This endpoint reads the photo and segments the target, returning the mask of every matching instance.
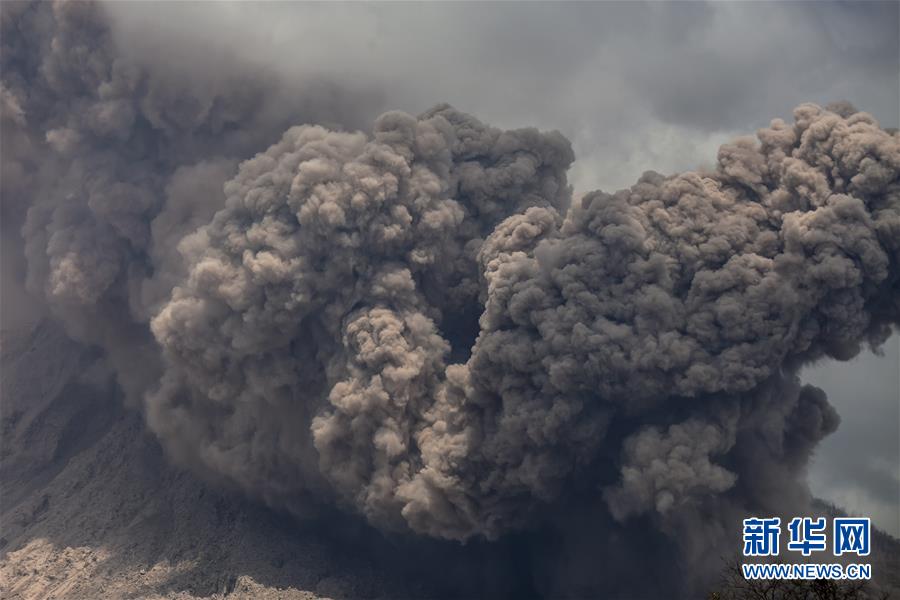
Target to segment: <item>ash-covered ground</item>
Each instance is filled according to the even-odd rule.
[[[76,347],[53,323],[41,322],[32,330],[2,331],[3,412],[2,487],[0,589],[4,598],[270,598],[422,597],[424,591],[412,581],[380,571],[364,548],[337,544],[312,527],[304,527],[232,495],[211,488],[168,465],[152,435],[145,430],[139,414],[126,412],[114,387],[100,388],[92,378],[103,378],[92,352]]]
[[[190,473],[172,467],[138,412],[124,408],[121,396],[97,352],[71,341],[57,324],[44,320],[0,332],[0,381],[2,385],[2,449],[0,453],[0,595],[4,600],[160,598],[173,599],[214,598],[308,600],[316,598],[419,598],[526,597],[534,595],[526,565],[511,542],[490,548],[477,544],[464,549],[383,537],[359,520],[322,510],[307,521],[271,510],[236,493],[203,483]]]

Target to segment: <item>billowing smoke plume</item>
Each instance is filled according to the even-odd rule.
[[[721,148],[717,171],[664,177],[650,172],[628,191],[586,194],[562,217],[569,198],[564,173],[573,156],[559,134],[493,130],[445,106],[416,117],[391,112],[378,119],[372,139],[310,127],[291,128],[278,144],[244,164],[226,188],[226,207],[181,245],[190,272],[151,324],[168,364],[163,388],[149,397],[150,425],[189,458],[283,505],[326,480],[338,497],[377,525],[457,539],[480,535],[491,538],[519,525],[534,507],[557,496],[563,486],[611,442],[622,447],[621,481],[610,482],[603,495],[615,517],[652,511],[663,514],[703,496],[727,492],[743,474],[724,467],[768,382],[788,396],[783,372],[822,354],[847,359],[863,341],[879,344],[897,315],[900,143],[863,113],[846,115],[807,104],[796,109],[794,125],[777,121],[758,135]],[[811,444],[836,427],[836,418],[819,393],[795,391],[797,410],[783,412],[774,427],[781,434],[803,434]],[[446,323],[465,323],[480,313],[477,339],[448,339]],[[453,345],[475,342],[465,363],[448,361]],[[638,425],[623,440],[622,427],[610,438],[606,428],[627,418]]]
[[[794,116],[721,148],[715,170],[669,176],[647,173],[630,189],[573,196],[565,175],[575,156],[563,135],[528,129],[501,131],[443,104],[417,117],[393,111],[378,118],[370,135],[303,125],[289,128],[274,145],[243,162],[286,121],[309,122],[328,118],[274,106],[266,79],[226,79],[194,87],[118,59],[93,5],[3,5],[4,201],[24,201],[29,284],[81,338],[107,348],[125,388],[142,401],[148,424],[177,461],[300,515],[314,502],[336,502],[382,529],[457,540],[498,537],[547,516],[573,490],[591,490],[591,509],[608,523],[638,518],[669,535],[693,526],[696,537],[723,538],[744,513],[809,505],[802,472],[817,441],[836,428],[839,419],[820,390],[799,384],[800,366],[823,356],[846,359],[885,340],[900,318],[900,139],[852,107],[801,105]]]
[[[451,343],[441,335],[441,324],[475,321],[481,289],[479,259],[489,245],[482,242],[502,219],[526,209],[552,210],[568,201],[565,171],[574,157],[563,136],[528,130],[505,132],[492,129],[446,106],[417,118],[392,112],[377,120],[373,141],[360,134],[329,132],[317,126],[290,129],[278,144],[242,165],[237,177],[226,185],[227,205],[209,224],[180,243],[190,272],[153,322],[153,330],[170,364],[162,390],[149,396],[150,426],[193,458],[249,488],[286,503],[324,476],[343,500],[364,512],[374,523],[392,528],[407,520],[417,529],[442,536],[463,537],[480,532],[495,534],[512,514],[499,506],[484,515],[467,491],[466,472],[446,473],[440,459],[476,460],[480,441],[464,394],[470,372],[460,365],[446,372]],[[522,477],[538,483],[543,479],[523,470]],[[485,493],[505,506],[503,494]]]
[[[170,261],[179,238],[206,222],[223,203],[222,184],[233,175],[236,162],[266,145],[296,119],[313,118],[333,122],[359,110],[330,100],[318,84],[300,93],[281,87],[272,75],[203,47],[184,48],[182,63],[162,66],[121,56],[100,6],[85,2],[49,3],[4,2],[2,14],[2,84],[0,88],[3,134],[3,235],[13,235],[23,218],[29,289],[46,300],[52,311],[63,320],[74,337],[111,349],[110,360],[119,364],[120,379],[134,397],[158,378],[151,367],[157,354],[145,323],[181,274],[179,263]]]

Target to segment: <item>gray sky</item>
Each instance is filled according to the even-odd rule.
[[[184,45],[204,48],[206,53],[228,49],[295,84],[325,80],[365,100],[369,122],[383,110],[400,109],[418,114],[437,102],[448,102],[496,126],[559,129],[572,141],[578,158],[571,175],[576,194],[598,188],[610,190],[629,185],[646,169],[667,173],[713,163],[718,145],[736,135],[751,133],[774,117],[788,118],[797,103],[846,100],[874,115],[886,127],[900,126],[900,4],[867,2],[569,3],[438,4],[110,3],[122,47],[139,55],[185,60]],[[809,370],[807,379],[825,389],[843,419],[840,429],[822,444],[809,474],[814,492],[851,510],[870,515],[880,527],[900,536],[900,360],[896,335],[880,357],[868,353],[849,363],[825,363]]]
[[[842,417],[840,428],[820,444],[810,470],[810,485],[816,494],[873,519],[883,529],[900,538],[900,433],[900,339],[895,335],[883,349],[883,356],[866,353],[847,363],[828,362],[809,368],[804,379],[824,389]]]

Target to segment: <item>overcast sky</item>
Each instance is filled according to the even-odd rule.
[[[156,3],[138,4],[119,2],[109,4],[122,50],[162,60],[191,60],[186,48],[202,48],[204,54],[231,51],[299,87],[318,80],[333,83],[340,101],[366,108],[354,126],[364,127],[383,110],[399,109],[418,114],[438,102],[447,102],[500,127],[532,126],[560,130],[572,141],[578,158],[571,174],[576,193],[628,186],[648,168],[665,173],[712,164],[718,145],[736,135],[751,133],[774,117],[788,118],[797,103],[846,100],[874,115],[887,128],[900,126],[900,17],[897,2],[695,3],[618,3],[438,4]],[[806,378],[826,389],[843,420],[841,428],[820,446],[810,477],[814,492],[853,511],[871,515],[881,527],[900,537],[900,359],[896,335],[880,357],[867,354],[850,363],[826,363],[809,370]]]

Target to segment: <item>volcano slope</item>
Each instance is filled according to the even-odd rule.
[[[309,599],[323,597],[421,597],[430,591],[414,581],[388,580],[374,568],[365,548],[348,543],[337,545],[335,539],[353,540],[354,530],[332,531],[327,540],[322,532],[267,511],[226,492],[211,489],[193,477],[169,467],[153,437],[144,430],[140,415],[126,411],[96,354],[71,342],[53,322],[43,321],[26,328],[2,331],[2,487],[0,593],[4,599],[65,598],[260,598]]]

